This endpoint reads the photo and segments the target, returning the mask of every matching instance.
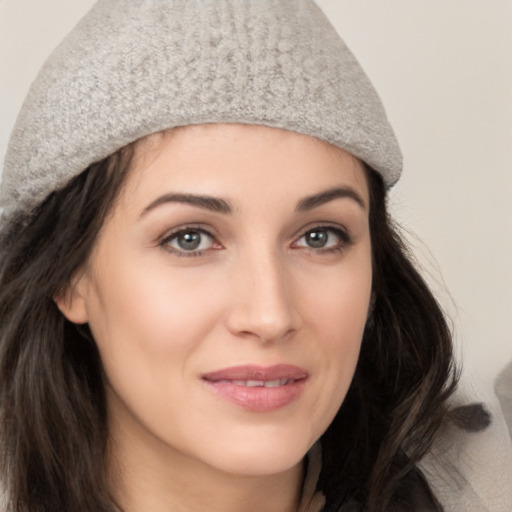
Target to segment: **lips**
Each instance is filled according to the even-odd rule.
[[[203,380],[209,389],[222,398],[249,411],[260,412],[271,412],[287,406],[299,398],[303,391],[309,374],[303,369],[295,366],[282,364],[269,367],[264,367],[249,365],[232,367],[205,374]]]

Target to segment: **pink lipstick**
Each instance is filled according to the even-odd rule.
[[[274,411],[288,405],[300,397],[304,389],[309,374],[303,369],[290,365],[281,364],[268,367],[249,365],[232,367],[204,374],[203,379],[210,390],[229,401],[247,410],[258,412],[267,412]]]

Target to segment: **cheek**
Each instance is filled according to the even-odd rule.
[[[121,392],[123,388],[140,379],[154,389],[175,385],[187,372],[193,354],[212,330],[219,316],[219,302],[212,291],[219,288],[204,282],[204,276],[183,272],[176,272],[169,268],[153,265],[125,264],[120,257],[114,265],[109,265],[98,275],[89,298],[89,323],[98,347],[108,381]]]
[[[169,424],[170,419],[187,406],[185,389],[195,390],[196,361],[197,355],[215,327],[219,317],[219,302],[213,291],[219,288],[212,287],[210,282],[205,283],[205,276],[194,277],[192,272],[177,272],[169,268],[152,265],[126,265],[118,258],[117,264],[98,276],[98,283],[89,299],[90,327],[99,350],[105,374],[109,399],[109,406],[114,417],[132,426],[131,418],[135,417],[150,430],[158,431],[158,424]],[[181,424],[175,424],[171,435],[180,435]]]
[[[328,279],[321,280],[322,286],[316,286],[313,293],[308,294],[308,299],[304,304],[304,310],[309,312],[306,323],[314,332],[312,338],[317,345],[311,356],[322,370],[317,376],[321,381],[322,392],[315,406],[317,412],[321,420],[315,435],[320,436],[330,423],[344,400],[351,383],[358,360],[362,339],[367,318],[372,289],[371,255],[369,250],[353,260],[353,264],[342,267]]]
[[[107,342],[111,339],[132,339],[138,336],[145,347],[151,346],[156,350],[164,350],[186,344],[188,337],[184,334],[198,332],[209,323],[209,318],[214,316],[215,301],[211,293],[205,293],[208,288],[202,276],[185,272],[178,272],[153,265],[124,265],[121,260],[113,267],[108,268],[98,277],[89,301],[89,316],[92,327],[96,326],[99,339]]]
[[[366,321],[372,290],[372,275],[371,254],[369,245],[350,255],[346,262],[333,269],[328,269],[317,275],[309,278],[309,292],[302,291],[302,295],[305,299],[304,310],[308,317],[308,322],[316,326],[316,328],[323,331],[329,346],[342,348],[346,344],[356,345],[360,342]]]

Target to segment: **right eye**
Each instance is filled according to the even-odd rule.
[[[162,240],[160,245],[164,248],[180,256],[199,256],[205,251],[212,249],[219,248],[219,244],[217,244],[212,236],[204,230],[195,228],[186,228],[173,233],[167,236]]]

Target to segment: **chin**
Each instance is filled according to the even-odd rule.
[[[299,465],[316,439],[294,435],[288,432],[283,435],[273,432],[260,432],[252,436],[248,436],[241,440],[233,440],[227,445],[217,444],[217,450],[212,454],[212,462],[220,469],[227,473],[243,476],[262,476],[283,473]]]

